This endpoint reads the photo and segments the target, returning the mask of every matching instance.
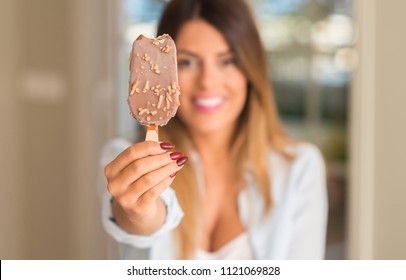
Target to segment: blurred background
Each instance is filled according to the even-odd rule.
[[[153,36],[165,0],[1,0],[0,5],[0,114],[1,118],[0,159],[0,259],[109,259],[109,239],[101,227],[97,183],[99,154],[104,142],[115,136],[132,137],[136,123],[129,115],[126,101],[128,82],[128,56],[132,42],[140,33]],[[329,206],[329,219],[325,259],[406,259],[406,223],[403,217],[406,212],[406,146],[406,127],[401,120],[406,120],[406,85],[404,77],[406,38],[401,26],[406,26],[405,1],[351,0],[248,0],[257,17],[262,38],[267,50],[271,72],[269,79],[273,86],[279,111],[288,133],[294,137],[314,143],[321,149],[327,163]]]

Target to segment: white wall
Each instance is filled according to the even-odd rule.
[[[2,36],[2,48],[0,52],[0,88],[1,94],[0,111],[1,123],[0,163],[1,177],[0,214],[2,224],[0,228],[0,259],[83,259],[106,258],[106,236],[101,228],[95,177],[97,157],[102,144],[111,134],[111,113],[103,108],[109,100],[110,89],[108,76],[112,76],[109,69],[108,40],[107,1],[93,0],[2,0],[0,8],[0,28]]]
[[[18,10],[15,1],[11,0],[4,0],[0,2],[0,34],[2,34],[0,54],[0,154],[0,224],[0,258],[21,258],[24,254],[24,237],[25,235],[23,217],[27,214],[24,208],[24,202],[25,194],[22,188],[23,184],[21,170],[23,155],[21,148],[22,144],[21,129],[22,117],[20,113],[20,108],[19,97],[16,92],[16,84],[17,80],[15,76],[20,59],[18,55],[20,47],[17,36],[19,27],[16,15]]]
[[[394,0],[385,1],[371,0],[355,0],[356,14],[359,25],[360,36],[357,44],[360,55],[360,66],[355,74],[354,89],[352,94],[351,121],[351,182],[349,196],[349,258],[356,259],[406,259],[406,243],[403,239],[406,235],[406,224],[404,216],[406,212],[406,171],[405,167],[406,157],[406,108],[406,81],[405,77],[406,54],[406,38],[404,30],[406,23],[404,12],[406,8],[406,2]]]
[[[374,237],[374,258],[383,259],[406,259],[406,244],[405,240],[406,232],[406,111],[406,29],[406,19],[405,15],[406,7],[406,1],[390,0],[392,1],[377,1],[376,72],[376,86],[377,90],[376,109],[376,125],[375,132],[376,154],[375,168],[376,172],[375,210]]]

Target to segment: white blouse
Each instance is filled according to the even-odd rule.
[[[247,170],[246,177],[246,187],[238,194],[238,208],[240,220],[245,229],[246,236],[236,241],[252,248],[252,259],[324,259],[328,207],[324,161],[320,152],[314,145],[302,143],[290,148],[295,157],[292,162],[287,162],[283,157],[274,152],[270,152],[267,159],[268,171],[271,176],[272,210],[264,215],[264,202],[258,190],[254,177]],[[129,234],[119,227],[112,219],[112,214],[110,204],[111,197],[106,188],[107,183],[102,171],[106,165],[131,144],[128,140],[120,139],[114,139],[104,147],[101,158],[99,188],[102,195],[102,217],[103,225],[108,234],[114,239],[117,246],[117,256],[121,259],[175,259],[176,255],[172,233],[180,222],[184,214],[178,203],[174,190],[170,187],[160,196],[167,208],[166,220],[160,229],[149,236]],[[200,169],[199,158],[197,156],[192,158],[198,173],[203,174]],[[199,257],[208,256],[204,254],[197,253]],[[217,254],[210,257],[222,257]]]
[[[250,260],[254,258],[250,242],[248,236],[246,232],[244,232],[223,246],[218,250],[214,252],[210,252],[200,249],[196,253],[194,257],[195,260]]]

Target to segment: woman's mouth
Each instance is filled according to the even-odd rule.
[[[225,100],[223,97],[219,96],[213,96],[209,97],[199,97],[193,98],[192,102],[196,109],[201,112],[212,112],[217,110],[224,104]]]

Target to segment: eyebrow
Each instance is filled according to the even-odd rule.
[[[191,51],[180,49],[177,50],[178,54],[182,54],[190,56],[197,58],[199,58],[199,55]],[[228,56],[229,55],[233,55],[234,53],[230,50],[226,50],[228,51],[222,52],[217,54],[218,57]]]

